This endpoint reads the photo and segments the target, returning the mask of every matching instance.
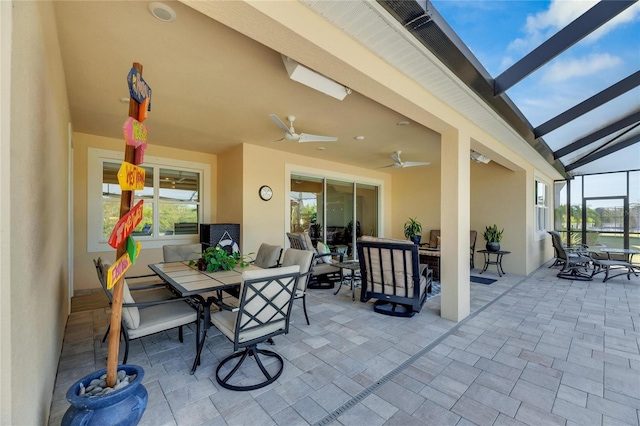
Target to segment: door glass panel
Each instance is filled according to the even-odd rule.
[[[377,230],[378,228],[378,187],[376,186],[363,184],[356,184],[356,210],[357,224],[358,226],[356,238],[358,238],[363,235],[378,236]]]
[[[607,198],[586,199],[587,219],[586,225],[587,237],[587,243],[589,246],[600,245],[612,248],[624,248],[624,198]]]
[[[354,215],[353,196],[353,183],[333,180],[327,180],[326,187],[326,200],[327,204],[326,213],[327,218],[326,233],[326,243],[337,250],[344,250],[345,245],[347,248],[348,255],[351,249],[350,245],[353,238],[353,219]]]
[[[582,229],[582,177],[578,176],[572,180],[571,184],[570,199],[571,206],[570,209],[570,228],[572,232],[580,233]],[[577,242],[581,242],[581,237],[579,237]],[[572,235],[569,240],[576,238]]]
[[[292,174],[291,179],[290,206],[290,215],[291,219],[290,232],[308,232],[314,244],[319,240],[322,240],[324,231],[323,227],[324,223],[323,212],[323,182],[322,178],[305,177]]]

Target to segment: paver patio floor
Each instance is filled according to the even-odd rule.
[[[371,303],[353,302],[345,288],[336,297],[331,290],[312,290],[307,304],[311,323],[307,327],[299,300],[294,307],[289,335],[275,337],[275,346],[270,347],[285,358],[284,372],[274,384],[252,392],[235,392],[219,387],[213,375],[219,360],[232,353],[232,344],[213,327],[209,332],[201,363],[195,375],[188,374],[195,352],[193,331],[186,331],[184,344],[179,343],[176,331],[132,341],[128,362],[145,368],[144,384],[149,394],[148,406],[141,421],[141,425],[308,425],[469,425],[640,425],[640,277],[619,277],[602,284],[601,278],[590,282],[569,281],[556,278],[557,269],[542,267],[527,277],[486,273],[481,276],[499,279],[491,285],[471,283],[471,315],[459,324],[440,318],[440,295],[428,300],[421,313],[412,318],[395,318],[374,313]],[[107,344],[100,343],[109,317],[108,307],[70,314],[54,392],[49,425],[58,425],[68,405],[64,394],[74,381],[106,365]]]

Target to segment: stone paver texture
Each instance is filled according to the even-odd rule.
[[[484,273],[499,280],[491,285],[471,283],[471,315],[459,324],[440,318],[440,295],[429,299],[420,313],[411,318],[396,318],[373,313],[372,302],[352,301],[348,291],[311,290],[307,302],[311,325],[307,326],[299,300],[294,305],[289,335],[275,337],[275,345],[270,347],[285,358],[284,372],[274,384],[251,392],[232,392],[219,386],[215,378],[215,367],[234,347],[215,327],[210,330],[197,374],[189,375],[195,349],[194,329],[186,329],[184,344],[179,343],[177,329],[132,341],[128,362],[145,368],[144,384],[150,396],[141,425],[270,425],[504,425],[595,425],[620,424],[640,426],[640,277],[619,277],[608,281],[575,282],[556,278],[558,269],[543,266],[527,277]],[[109,308],[72,313],[68,319],[48,423],[57,426],[69,405],[64,397],[69,386],[79,378],[106,366],[107,343],[100,342],[109,321]],[[246,371],[249,376],[257,371],[255,367]]]

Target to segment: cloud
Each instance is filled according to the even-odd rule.
[[[615,68],[623,63],[622,59],[616,56],[606,53],[602,54],[592,54],[582,58],[577,58],[559,59],[553,62],[545,71],[543,75],[543,81],[554,83],[565,81],[577,77],[582,77],[591,75],[607,69]]]
[[[513,40],[507,48],[512,51],[523,53],[529,52],[594,6],[599,1],[593,0],[552,0],[547,10],[542,11],[532,15],[528,15],[523,30],[526,36]],[[588,42],[594,42],[617,27],[636,20],[640,17],[640,3],[636,3],[621,13],[585,38]]]

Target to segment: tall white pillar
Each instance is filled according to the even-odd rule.
[[[454,129],[442,134],[441,145],[441,277],[441,317],[458,322],[468,316],[470,312],[470,138],[469,134],[459,129]]]

